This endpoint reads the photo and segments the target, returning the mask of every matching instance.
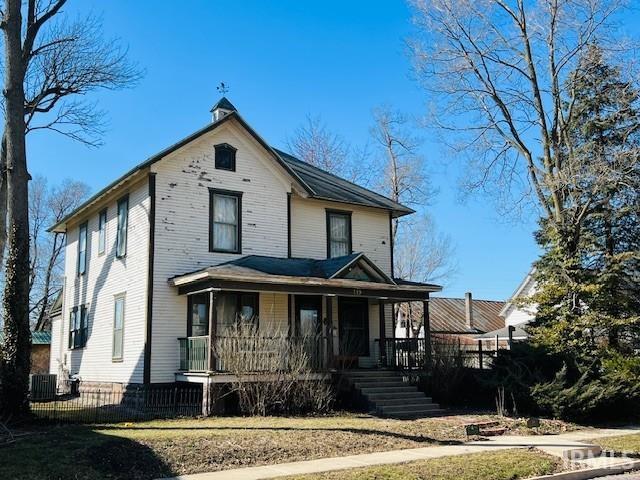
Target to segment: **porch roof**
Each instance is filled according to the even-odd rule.
[[[187,294],[211,288],[229,290],[262,291],[276,291],[289,293],[370,297],[387,299],[391,301],[427,300],[430,292],[440,291],[441,287],[437,285],[416,283],[406,284],[399,284],[385,274],[362,253],[342,257],[324,260],[269,257],[252,255],[214,266],[170,278],[168,283],[178,288],[178,294]],[[367,281],[344,277],[357,265],[369,270],[378,281]]]

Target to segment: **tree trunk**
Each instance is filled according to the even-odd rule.
[[[4,414],[19,416],[29,413],[28,384],[30,365],[31,337],[29,325],[29,265],[28,176],[26,159],[24,105],[25,101],[24,90],[25,63],[22,50],[22,33],[21,0],[7,0],[5,4],[4,30],[5,58],[4,96],[5,102],[5,130],[7,161],[7,237],[8,251],[6,264],[4,297],[3,301],[5,342],[2,354],[2,410]]]
[[[0,146],[0,271],[3,269],[7,235],[7,192],[6,157],[6,142],[4,134]]]

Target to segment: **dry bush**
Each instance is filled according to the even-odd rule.
[[[240,411],[245,414],[259,415],[312,412],[322,413],[330,410],[334,400],[333,388],[325,378],[318,378],[317,372],[323,368],[322,357],[324,339],[319,336],[292,338],[280,329],[269,326],[258,327],[252,323],[240,323],[227,329],[224,336],[217,339],[214,348],[221,369],[233,375],[232,390],[238,395]]]

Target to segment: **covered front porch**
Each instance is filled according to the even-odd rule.
[[[178,377],[204,376],[224,378],[238,369],[238,360],[244,372],[265,373],[292,368],[291,362],[298,364],[303,358],[308,371],[321,373],[341,369],[386,367],[397,368],[425,368],[430,351],[427,339],[393,339],[394,305],[400,302],[424,302],[425,325],[429,325],[428,294],[441,289],[436,285],[409,283],[391,279],[362,253],[348,256],[325,260],[291,259],[251,256],[170,279],[180,296],[187,296],[187,321],[185,335],[177,339],[179,354]]]

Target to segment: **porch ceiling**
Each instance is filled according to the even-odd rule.
[[[260,267],[265,262],[248,262],[244,259],[206,268],[201,270],[174,277],[169,280],[170,285],[177,287],[179,294],[187,294],[211,288],[226,290],[271,291],[298,294],[310,294],[381,298],[390,301],[403,301],[426,300],[431,292],[441,291],[441,286],[429,284],[398,284],[385,276],[385,282],[366,281],[337,277],[329,272],[318,275],[319,269],[308,270],[299,268],[303,259],[277,259],[279,269],[273,270]],[[363,259],[362,254],[352,259]],[[286,265],[290,264],[291,270],[287,270]],[[345,269],[335,268],[334,272]],[[336,259],[326,260],[335,263]]]

